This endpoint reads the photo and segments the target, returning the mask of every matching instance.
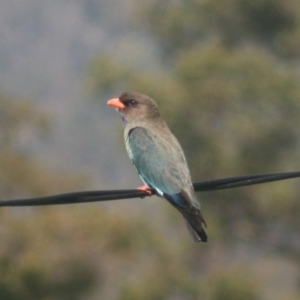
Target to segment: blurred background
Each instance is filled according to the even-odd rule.
[[[0,0],[0,196],[2,200],[47,195],[80,190],[134,188],[140,181],[127,156],[123,142],[123,127],[115,111],[106,107],[106,101],[126,90],[135,90],[149,95],[157,101],[164,117],[185,150],[194,181],[249,174],[299,170],[300,130],[300,2],[293,0],[165,0],[127,1],[107,0]],[[0,299],[7,300],[155,299],[190,300],[194,299],[225,300],[279,299],[294,300],[300,298],[300,222],[299,179],[223,191],[198,193],[208,227],[209,243],[193,243],[178,212],[162,199],[152,198],[36,208],[1,208],[0,215]]]

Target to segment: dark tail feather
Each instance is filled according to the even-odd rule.
[[[177,204],[184,200],[185,199],[181,197],[187,197],[186,193],[182,191],[181,193],[172,195],[165,194],[163,195],[169,202],[171,204],[178,209],[183,216],[186,223],[189,231],[194,241],[198,242],[202,241],[203,242],[207,242],[208,239],[206,233],[203,228],[203,225],[206,226],[206,224],[199,208],[195,207],[183,207]],[[185,202],[180,203],[183,205],[184,203]]]
[[[202,227],[201,229],[196,231],[189,223],[186,219],[184,219],[186,223],[188,229],[191,235],[195,242],[207,242],[208,238],[206,233]]]

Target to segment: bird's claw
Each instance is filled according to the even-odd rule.
[[[141,191],[148,194],[150,196],[154,194],[152,190],[152,189],[147,186],[139,186],[141,187],[137,187],[137,190]]]

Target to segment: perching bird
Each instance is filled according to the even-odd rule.
[[[183,215],[190,233],[196,242],[207,242],[207,236],[202,226],[206,225],[201,213],[199,204],[193,188],[190,174],[183,151],[177,139],[171,132],[161,116],[156,102],[148,96],[135,92],[125,92],[119,98],[115,98],[108,101],[107,105],[114,107],[118,110],[122,118],[125,128],[124,136],[127,152],[139,175],[146,186],[138,188],[150,194],[153,188],[159,196],[163,197],[175,207]]]

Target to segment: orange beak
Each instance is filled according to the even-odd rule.
[[[119,98],[112,98],[114,99],[110,99],[107,103],[108,106],[114,107],[118,109],[124,109],[125,107],[125,105],[121,102]]]

